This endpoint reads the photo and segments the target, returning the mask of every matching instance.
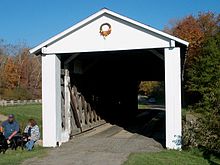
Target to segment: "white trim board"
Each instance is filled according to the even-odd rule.
[[[51,44],[59,40],[72,32],[76,30],[82,26],[88,23],[105,14],[112,16],[127,22],[140,27],[147,30],[157,34],[157,35],[161,35],[161,36],[169,39],[180,43],[186,46],[190,45],[189,44],[188,42],[161,31],[139,22],[111,11],[105,8],[92,15],[80,22],[76,24],[62,32],[58,34],[44,42],[35,47],[30,50],[30,53],[39,53],[43,47],[46,47]]]

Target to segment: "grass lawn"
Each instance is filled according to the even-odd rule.
[[[12,106],[0,107],[0,114],[6,115],[13,114],[14,114],[16,119],[19,123],[21,130],[23,130],[27,124],[28,120],[28,119],[32,118],[36,120],[39,127],[42,132],[42,106],[39,104],[34,104],[32,105],[24,105]]]
[[[17,151],[12,150],[8,149],[10,150],[7,150],[5,154],[0,154],[0,165],[18,165],[20,164],[25,160],[29,158],[35,157],[39,157],[40,158],[46,155],[47,153],[45,148],[41,147],[35,147],[33,151],[28,151],[24,150],[22,151],[21,149],[17,149]]]
[[[139,111],[141,109],[149,109],[151,107],[149,105],[139,104],[138,103],[138,107]]]
[[[210,160],[205,159],[200,152],[196,151],[195,153],[192,149],[192,151],[177,151],[169,150],[165,150],[160,152],[154,153],[139,153],[131,154],[128,159],[124,164],[125,165],[209,165],[211,164],[216,165],[220,165],[220,159],[218,159],[215,157],[211,157]]]
[[[6,115],[13,114],[15,115],[17,121],[18,121],[21,128],[23,130],[27,123],[28,119],[32,118],[36,120],[41,131],[42,131],[42,106],[39,104],[36,104],[32,105],[24,105],[14,106],[0,107],[0,114]],[[17,151],[11,150],[10,149],[6,151],[6,154],[0,154],[0,165],[17,165],[24,161],[26,159],[34,157],[40,157],[46,155],[46,149],[45,149],[41,147],[35,147],[33,151],[29,152],[25,150],[18,149]]]

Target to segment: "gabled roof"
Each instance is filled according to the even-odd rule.
[[[34,53],[36,54],[40,53],[42,48],[47,46],[55,42],[69,34],[85,24],[86,24],[91,21],[104,14],[107,14],[120,19],[124,21],[128,22],[135,25],[152,32],[162,36],[171,40],[173,40],[186,46],[190,45],[189,44],[188,42],[176,37],[161,31],[139,22],[129,18],[116,13],[105,8],[92,15],[80,22],[76,24],[64,31],[58,34],[30,50],[30,53]]]

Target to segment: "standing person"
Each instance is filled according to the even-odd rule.
[[[24,132],[25,133],[28,135],[28,140],[30,140],[26,143],[26,147],[28,151],[31,151],[32,150],[34,145],[36,141],[40,139],[40,133],[39,128],[35,120],[33,119],[29,119],[28,124],[25,129]]]
[[[2,123],[0,127],[1,127],[0,130],[2,130],[3,134],[7,140],[8,145],[9,144],[11,140],[19,131],[19,125],[15,120],[15,118],[13,114],[10,114],[8,117],[8,119]]]

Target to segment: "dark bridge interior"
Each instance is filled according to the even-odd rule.
[[[162,49],[158,49],[156,52],[162,56],[156,55],[150,50],[133,50],[125,51],[103,52],[81,53],[73,60],[69,64],[69,68],[71,80],[71,84],[76,86],[79,92],[83,94],[86,99],[101,117],[108,122],[121,126],[130,131],[146,135],[147,133],[143,130],[148,120],[150,120],[154,115],[158,115],[159,110],[145,111],[138,111],[138,104],[137,100],[138,90],[138,86],[141,81],[164,81],[164,66],[163,55],[164,53]],[[65,55],[61,55],[61,61],[64,61],[70,57],[70,53]],[[165,123],[164,118],[161,122],[161,128],[164,128]],[[142,115],[141,113],[144,113],[148,115]],[[164,129],[162,135],[164,138]],[[137,116],[142,116],[138,118]],[[162,143],[164,143],[162,139]]]

